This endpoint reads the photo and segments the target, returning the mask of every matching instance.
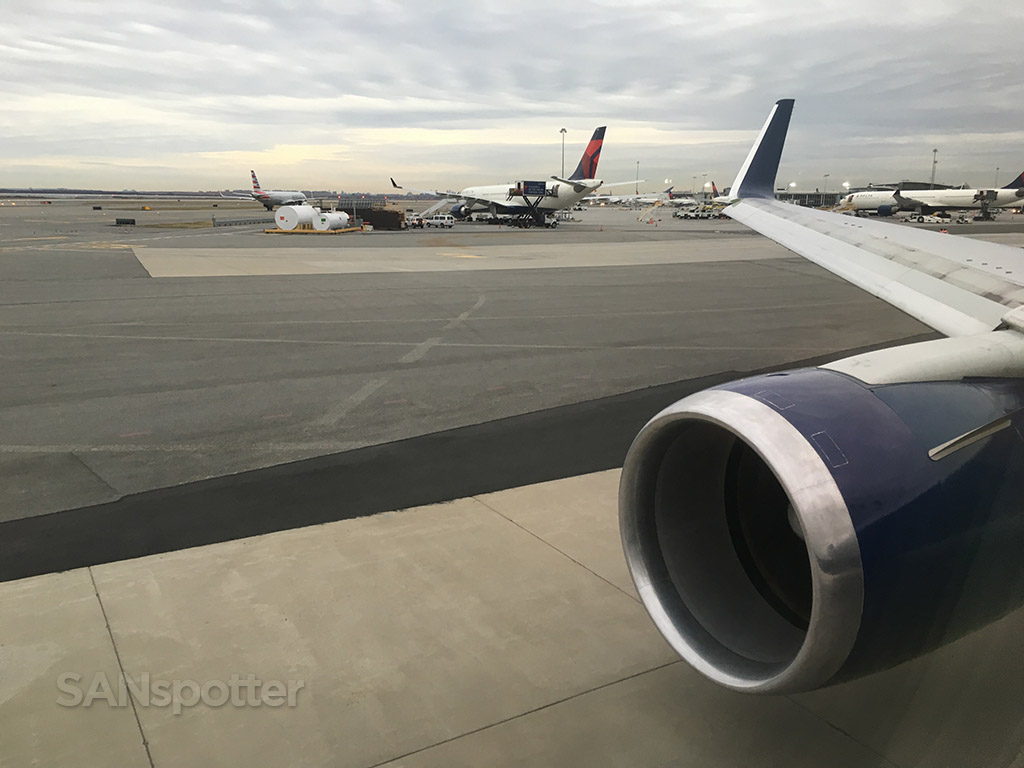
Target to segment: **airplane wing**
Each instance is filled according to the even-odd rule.
[[[795,206],[774,200],[774,182],[794,101],[782,100],[776,105],[735,181],[725,214],[951,337],[991,331],[1003,325],[1005,316],[1024,302],[1024,254],[1017,248]]]
[[[426,190],[419,189],[398,185],[392,176],[390,180],[393,188],[405,190],[417,194],[422,194],[436,196],[444,198],[438,205],[431,208],[431,212],[441,205],[461,201],[476,203],[487,206],[493,204],[493,201],[487,199],[452,191]]]
[[[893,192],[893,197],[900,206],[901,208],[910,209],[924,207],[924,203],[920,201],[903,195],[901,190],[898,189]]]
[[[777,101],[732,187],[726,214],[951,337],[864,353],[816,367],[752,376],[692,394],[657,413],[636,436],[623,464],[619,492],[619,522],[624,551],[637,592],[659,631],[676,651],[706,677],[736,691],[777,694],[809,690],[861,677],[922,655],[1024,606],[1024,310],[1024,253],[1016,248],[798,207],[776,201],[773,190],[794,101]]]
[[[401,186],[392,177],[390,180],[393,188],[406,190],[418,194],[424,194],[441,197],[442,199],[419,214],[421,216],[427,216],[433,213],[444,205],[457,202],[461,200],[466,201],[479,201],[488,205],[489,202],[478,198],[470,197],[451,192],[442,192],[434,190],[422,190]]]
[[[635,185],[639,183],[643,183],[647,180],[638,180],[634,179],[634,180],[615,182],[602,182],[599,188],[607,188],[631,185]]]
[[[392,176],[390,179],[393,188],[408,191],[417,194],[423,194],[435,196],[451,196],[455,194],[451,192],[443,192],[436,190],[426,190],[413,188],[397,184],[397,183]]]
[[[633,180],[620,182],[606,183],[599,180],[587,179],[566,179],[553,174],[550,178],[561,183],[572,186],[576,192],[581,192],[589,186],[592,192],[604,187],[610,187],[632,185],[645,182],[647,180]],[[651,193],[641,193],[641,194],[622,196],[617,196],[617,200],[624,200],[644,196]]]

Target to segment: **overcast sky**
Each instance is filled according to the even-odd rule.
[[[934,148],[938,148],[938,181],[991,186],[998,166],[1001,185],[1024,169],[1024,90],[1020,50],[1024,36],[1024,3],[930,0],[926,3],[861,0],[806,2],[719,0],[712,2],[645,1],[473,3],[174,0],[118,2],[5,1],[0,28],[0,187],[48,186],[153,189],[243,189],[253,167],[266,188],[386,191],[389,175],[410,186],[450,188],[548,176],[561,171],[561,127],[566,127],[565,166],[571,173],[594,126],[609,126],[598,175],[607,181],[634,179],[638,167],[646,189],[662,188],[667,177],[681,190],[707,179],[728,186],[774,100],[796,97],[796,108],[778,182],[806,189],[850,183],[929,178]]]

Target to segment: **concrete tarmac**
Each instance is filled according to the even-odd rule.
[[[662,406],[696,389],[768,368],[812,364],[861,348],[927,337],[921,324],[729,222],[638,222],[633,212],[589,211],[554,232],[460,225],[450,232],[375,233],[309,241],[263,235],[255,228],[110,228],[83,202],[28,215],[1,206],[0,350],[7,375],[0,380],[1,569],[0,642],[0,764],[263,765],[1011,765],[1024,748],[1019,613],[945,651],[858,683],[802,697],[754,698],[717,690],[668,651],[635,599],[616,538],[615,469],[638,426]],[[130,698],[123,706],[63,707],[56,703],[60,675],[99,673],[209,682],[237,675],[306,682],[296,707],[195,706],[180,714]],[[1005,228],[971,230],[981,237],[1019,238]],[[179,224],[197,213],[177,210]]]
[[[797,696],[754,696],[727,691],[705,680],[667,647],[642,609],[630,582],[619,544],[615,501],[618,472],[613,470],[449,502],[0,584],[0,764],[7,766],[373,766],[747,766],[931,768],[1017,765],[1023,745],[1024,611],[917,661],[839,687]],[[255,682],[292,684],[297,696],[265,698]],[[119,694],[120,676],[133,681],[135,695]]]

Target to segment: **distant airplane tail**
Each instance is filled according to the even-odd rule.
[[[715,198],[719,197],[720,195],[719,191],[718,191],[714,181],[711,182],[712,190],[712,197]]]
[[[1024,171],[1009,183],[1002,188],[1004,189],[1020,189],[1024,188]]]
[[[260,193],[261,191],[260,185],[254,170],[250,170],[253,188],[253,193]]]
[[[605,134],[606,127],[603,126],[596,129],[576,169],[568,179],[574,180],[594,179],[595,177]]]

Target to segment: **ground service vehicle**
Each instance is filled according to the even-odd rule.
[[[427,227],[445,227],[450,228],[454,226],[455,220],[451,214],[437,214],[424,220]]]

